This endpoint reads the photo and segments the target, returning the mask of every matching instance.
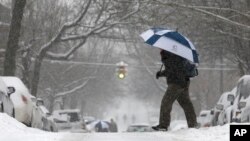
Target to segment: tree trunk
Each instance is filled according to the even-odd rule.
[[[40,78],[40,73],[43,57],[39,56],[38,56],[35,60],[34,68],[33,72],[31,87],[31,94],[36,97],[37,95],[37,91]]]
[[[13,76],[15,75],[16,65],[16,52],[18,48],[18,44],[20,35],[21,23],[23,15],[26,2],[26,0],[16,0],[12,2],[14,2],[14,5],[12,13],[12,17],[11,22],[9,35],[7,43],[7,46],[5,54],[4,69],[4,75],[7,76]]]

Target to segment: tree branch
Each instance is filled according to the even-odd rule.
[[[227,11],[231,11],[236,13],[247,18],[250,18],[250,15],[247,13],[243,13],[240,11],[234,9],[228,8],[223,8],[213,7],[199,6],[191,6],[194,8],[203,9],[218,10]]]
[[[162,2],[158,0],[156,1],[159,2],[161,4],[171,6],[179,7],[193,10],[207,15],[212,16],[216,18],[229,24],[237,26],[245,29],[250,30],[250,26],[234,21],[231,20],[227,18],[220,15],[217,15],[211,12],[198,8],[196,7],[198,6],[194,6],[182,5],[177,3],[169,2]]]
[[[229,35],[229,36],[237,38],[243,40],[250,41],[250,38],[242,37],[238,35],[230,33],[231,32],[225,32],[221,30],[214,30],[214,31],[225,35]]]
[[[59,93],[54,96],[56,97],[65,96],[69,94],[73,93],[83,88],[87,85],[88,81],[92,78],[90,78],[87,80],[82,84],[68,91],[62,92]]]
[[[61,54],[57,54],[52,52],[48,52],[46,53],[46,57],[51,58],[49,59],[60,60],[67,60],[70,56],[71,55],[84,44],[85,44],[86,40],[87,39],[83,39],[83,40],[69,50],[68,51],[67,53]]]

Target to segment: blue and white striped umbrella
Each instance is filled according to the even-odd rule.
[[[152,28],[144,32],[140,35],[144,40],[146,43],[154,47],[157,47],[172,53],[182,57],[194,63],[199,63],[198,56],[198,54],[194,46],[190,40],[176,31],[164,29],[165,28]]]

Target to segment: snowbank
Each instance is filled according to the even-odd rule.
[[[15,119],[4,113],[0,113],[0,141],[58,141],[54,139],[61,139],[60,136],[56,136],[56,134],[54,133],[47,132],[37,129],[28,127]]]
[[[2,133],[14,133],[12,132],[17,133],[42,133],[43,131],[37,129],[31,128],[29,128],[15,119],[4,113],[0,113],[0,132],[2,136]]]
[[[126,141],[183,141],[229,141],[229,124],[223,126],[219,126],[207,128],[193,129],[189,129],[185,128],[185,122],[181,121],[175,121],[172,126],[172,130],[168,132],[159,132],[137,133],[55,133],[47,132],[27,127],[21,123],[14,119],[10,117],[6,114],[0,113],[0,141],[84,141]]]

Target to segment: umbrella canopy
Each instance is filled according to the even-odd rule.
[[[108,132],[109,128],[109,123],[106,121],[100,120],[96,120],[98,121],[95,121],[91,123],[93,127],[93,128],[97,129],[98,132]]]
[[[144,32],[140,35],[144,40],[146,43],[154,47],[157,47],[172,53],[184,58],[194,63],[199,63],[198,56],[198,54],[194,46],[190,40],[176,31],[164,29],[165,28],[152,28]]]

